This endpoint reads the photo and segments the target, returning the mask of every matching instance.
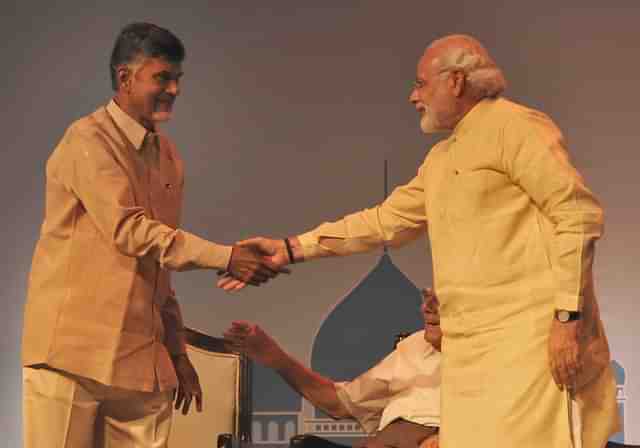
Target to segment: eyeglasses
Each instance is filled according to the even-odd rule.
[[[416,78],[416,79],[412,84],[412,90],[420,90],[427,86],[428,82],[425,80],[420,78]],[[447,68],[441,70],[434,75],[434,77],[438,77],[443,74],[446,73],[456,71],[455,69],[451,68]]]

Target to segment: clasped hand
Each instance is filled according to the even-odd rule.
[[[229,292],[242,289],[248,285],[258,286],[281,273],[291,273],[288,269],[284,268],[289,262],[284,241],[259,237],[239,241],[233,248],[231,258],[227,270],[217,284],[222,289]]]

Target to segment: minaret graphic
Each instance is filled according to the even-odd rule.
[[[610,440],[621,443],[624,443],[625,439],[625,428],[626,424],[625,405],[626,398],[625,391],[626,375],[625,370],[619,362],[612,360],[611,365],[615,375],[617,388],[617,401],[621,424],[621,431],[613,435]]]

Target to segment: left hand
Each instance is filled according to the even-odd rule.
[[[186,415],[189,411],[190,406],[194,396],[196,401],[196,410],[202,413],[202,392],[197,373],[195,369],[186,354],[173,356],[172,359],[178,380],[178,387],[175,398],[175,409],[179,409],[182,405],[182,414]]]
[[[565,387],[571,391],[575,391],[578,376],[583,367],[578,343],[580,326],[580,320],[576,320],[563,323],[553,317],[549,339],[549,359],[551,372],[555,382],[562,391]]]

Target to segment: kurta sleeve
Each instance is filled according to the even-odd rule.
[[[585,185],[581,176],[570,163],[562,134],[549,118],[542,114],[533,112],[525,119],[520,117],[507,125],[504,132],[503,161],[506,170],[512,181],[523,189],[551,223],[553,227],[553,234],[548,248],[555,284],[555,304],[557,309],[580,310],[583,302],[584,289],[589,280],[593,257],[594,243],[603,233],[603,211],[594,195]]]
[[[349,412],[360,424],[367,433],[372,433],[378,428],[382,414],[393,394],[389,387],[396,355],[395,350],[371,369],[349,382],[341,382],[335,383],[336,390],[338,398]]]
[[[388,198],[380,205],[351,214],[335,222],[325,223],[311,231],[298,236],[304,252],[305,259],[309,259],[327,256],[339,256],[368,251],[385,244],[394,247],[398,246],[415,239],[424,234],[427,223],[425,207],[425,195],[423,178],[426,170],[426,162],[420,168],[417,175],[406,185],[396,188]]]
[[[51,160],[50,172],[68,189],[77,196],[94,223],[105,238],[113,243],[116,249],[126,255],[133,257],[151,256],[164,268],[175,270],[185,270],[201,268],[226,269],[231,253],[231,247],[216,244],[179,229],[175,229],[147,216],[144,208],[136,204],[129,177],[102,137],[72,127],[67,132]]]

